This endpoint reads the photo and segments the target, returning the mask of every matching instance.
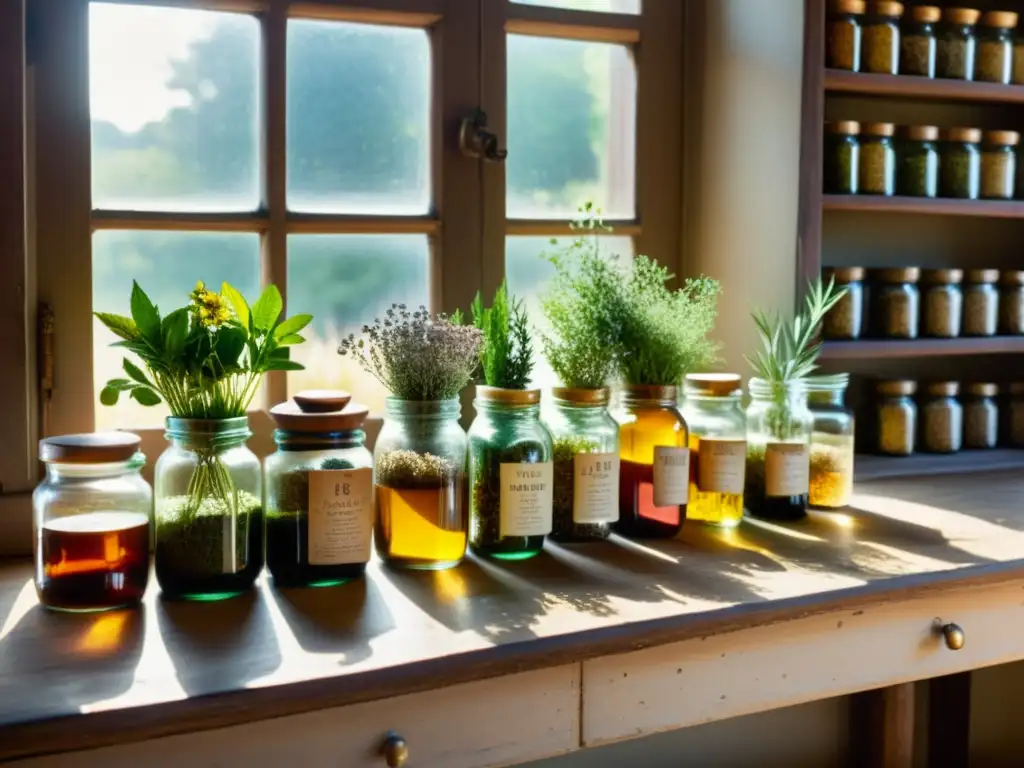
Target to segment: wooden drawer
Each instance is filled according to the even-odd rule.
[[[583,707],[582,744],[589,746],[870,689],[1024,659],[1024,582],[1018,582],[946,592],[938,595],[803,618],[587,661],[583,665]],[[958,652],[947,649],[936,622],[955,622],[965,631],[966,643]]]
[[[386,762],[377,752],[390,729],[402,734],[409,746],[408,768],[469,768],[510,765],[570,751],[579,747],[579,665],[575,664],[378,701],[242,725],[79,752],[36,758],[10,764],[22,768],[182,768],[250,766],[254,768],[381,768]]]

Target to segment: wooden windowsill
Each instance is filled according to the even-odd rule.
[[[501,566],[473,559],[447,572],[392,572],[372,564],[366,580],[331,589],[275,591],[264,582],[252,595],[217,604],[162,602],[153,583],[143,610],[91,615],[53,614],[38,607],[27,561],[0,563],[0,760],[93,747],[224,726],[429,690],[458,683],[558,665],[844,609],[855,609],[971,585],[999,583],[1024,576],[1022,552],[1024,478],[1014,471],[868,482],[860,484],[851,509],[833,515],[815,513],[804,523],[784,526],[747,521],[736,531],[716,531],[689,523],[678,541],[635,543],[616,538],[606,543],[549,548],[535,560]]]

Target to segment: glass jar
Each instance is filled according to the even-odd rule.
[[[278,450],[264,460],[264,484],[266,565],[277,587],[331,586],[362,576],[370,556],[374,516],[372,467],[374,458],[366,448],[362,426],[368,412],[367,407],[350,402],[351,396],[346,392],[315,391],[298,393],[291,401],[274,406],[269,413],[277,427],[273,436]]]
[[[388,396],[382,427],[374,446],[375,518],[374,545],[379,556],[388,566],[424,570],[441,570],[455,566],[464,558],[468,539],[467,435],[460,425],[461,405],[457,398],[440,401],[412,401]]]
[[[999,302],[999,327],[1000,333],[1011,335],[1024,335],[1024,271],[1011,270],[1002,272],[1000,281],[1001,287]]]
[[[915,452],[917,429],[917,406],[912,398],[918,390],[916,382],[908,380],[888,380],[877,383],[876,390],[878,395],[876,432],[878,453],[891,456],[908,456]]]
[[[926,77],[931,78],[935,77],[936,56],[936,47],[935,24],[940,20],[941,10],[935,6],[916,6],[910,9],[910,17],[905,20],[901,35],[900,54],[900,74]]]
[[[746,420],[741,404],[741,377],[736,374],[712,374],[687,374],[684,384],[683,416],[689,428],[690,468],[690,485],[686,519],[724,527],[734,527],[741,522],[743,515],[743,498],[746,457]]]
[[[999,271],[992,269],[967,270],[964,288],[963,336],[993,336],[997,332],[999,312],[999,293],[996,287],[999,276]]]
[[[873,303],[872,322],[875,335],[882,338],[901,339],[915,339],[918,335],[919,293],[917,284],[920,277],[920,269],[915,267],[878,270],[875,274],[875,286],[872,292]]]
[[[861,24],[865,8],[865,0],[835,0],[827,12],[826,47],[826,67],[856,72],[860,71],[861,35]]]
[[[861,126],[860,141],[859,176],[858,188],[860,193],[877,195],[892,196],[895,190],[896,155],[892,139],[896,127],[891,123],[868,123]]]
[[[1024,382],[1013,382],[1009,388],[1009,401],[1008,405],[1009,415],[1009,444],[1013,447],[1024,448]]]
[[[943,197],[967,199],[978,199],[980,192],[981,156],[979,145],[982,135],[981,130],[974,128],[951,128],[945,132],[944,139],[941,150],[940,171],[940,192]]]
[[[922,315],[923,335],[927,337],[940,338],[954,338],[960,335],[963,300],[961,285],[964,271],[957,269],[932,269],[922,272],[924,287],[922,294]]]
[[[927,385],[926,392],[921,404],[922,438],[922,450],[933,453],[953,453],[961,450],[963,431],[963,409],[957,398],[959,391],[959,383],[948,382],[934,382]]]
[[[544,539],[552,530],[553,484],[553,447],[551,435],[539,419],[540,390],[518,390],[478,386],[474,403],[477,414],[469,430],[470,524],[469,544],[475,553],[502,560],[520,560],[535,556],[542,550]]]
[[[46,467],[45,477],[33,492],[34,583],[40,603],[47,608],[68,611],[96,611],[138,605],[145,591],[149,576],[153,490],[140,474],[146,458],[139,452],[140,438],[130,433],[112,432],[51,437],[40,441],[39,457]]]
[[[1012,199],[1014,194],[1016,170],[1016,149],[1021,135],[1017,131],[986,131],[981,151],[980,190],[980,197],[988,199]]]
[[[1018,13],[1003,11],[987,11],[982,17],[977,32],[977,48],[974,73],[974,80],[979,81],[1006,84],[1011,82],[1013,67],[1014,30],[1017,25]]]
[[[993,383],[971,383],[966,388],[963,405],[963,447],[967,449],[994,449],[998,443],[999,415],[996,399],[999,393],[998,386]]]
[[[1024,84],[1024,38],[1018,35],[1014,45],[1012,74],[1011,78],[1013,84]]]
[[[855,121],[837,121],[825,123],[824,148],[823,188],[825,192],[831,194],[856,194],[858,190],[859,148],[858,134],[860,130],[860,124]]]
[[[901,129],[901,138],[898,154],[897,189],[900,195],[933,198],[938,195],[939,161],[938,145],[939,129],[935,126],[908,126]]]
[[[811,507],[829,509],[844,507],[850,503],[853,487],[854,453],[854,416],[852,411],[844,406],[844,397],[849,381],[849,374],[841,374],[810,377],[807,381],[808,406],[813,418],[809,459],[809,503]]]
[[[748,384],[751,401],[746,410],[747,434],[747,461],[744,499],[747,510],[756,517],[775,520],[797,520],[806,516],[809,488],[809,447],[813,418],[807,406],[807,393],[804,381],[797,381],[784,385],[776,385],[754,377]]]
[[[837,285],[846,289],[845,293],[823,319],[822,330],[824,338],[831,340],[854,340],[861,337],[863,328],[864,281],[865,271],[862,267],[852,267],[848,268],[827,268],[823,270],[823,279],[826,283],[833,279]]]
[[[936,76],[940,78],[968,80],[972,80],[974,75],[975,51],[976,44],[975,27],[980,16],[980,11],[966,8],[948,8],[942,11],[942,20],[937,29],[936,68]]]
[[[261,470],[260,460],[245,446],[251,434],[247,417],[212,420],[169,417],[165,434],[171,446],[159,457],[155,467],[156,576],[165,597],[215,601],[236,596],[251,588],[262,568],[264,555]]]
[[[619,425],[620,445],[620,485],[619,518],[614,527],[622,535],[640,538],[669,538],[678,534],[686,517],[689,491],[689,428],[677,406],[677,387],[671,386],[625,385],[622,391],[616,418]]]
[[[863,29],[863,72],[896,75],[899,70],[900,46],[900,19],[903,13],[903,4],[889,0],[876,0],[871,6],[869,15]]]
[[[609,413],[610,389],[553,388],[553,405],[543,421],[552,436],[554,463],[552,539],[561,542],[579,542],[606,539],[618,517],[619,481],[619,444],[618,425]]]

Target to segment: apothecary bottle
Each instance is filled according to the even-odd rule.
[[[982,17],[977,29],[977,48],[974,75],[976,81],[1006,84],[1011,82],[1013,67],[1014,30],[1017,25],[1018,13],[1005,11],[987,11]]]
[[[619,425],[620,447],[620,476],[619,519],[613,528],[622,535],[639,538],[669,538],[678,534],[686,517],[689,494],[689,428],[677,405],[678,391],[675,386],[625,385],[621,393],[616,418]]]
[[[263,567],[264,554],[261,462],[246,445],[251,434],[247,417],[212,420],[169,417],[165,434],[170,444],[157,461],[154,472],[156,537],[155,572],[163,594],[172,598],[215,600],[237,596],[251,588]]]
[[[999,293],[996,286],[1000,273],[993,269],[974,269],[967,271],[963,290],[964,296],[963,324],[962,331],[964,336],[992,336],[997,332],[999,312]]]
[[[854,416],[852,411],[845,406],[844,399],[850,375],[843,373],[810,377],[807,381],[808,407],[813,417],[813,423],[810,444],[809,485],[809,503],[811,507],[830,509],[843,507],[850,503],[853,487],[854,453]]]
[[[873,73],[896,75],[899,70],[900,46],[900,20],[903,14],[903,4],[889,0],[876,0],[868,7],[868,16],[863,27],[863,71]]]
[[[1018,131],[985,131],[981,152],[980,197],[988,199],[1013,199],[1015,186],[1017,150],[1020,138]]]
[[[618,517],[620,467],[618,425],[609,413],[610,392],[609,388],[554,388],[550,405],[543,421],[553,439],[553,513],[551,539],[561,542],[584,542],[608,538]]]
[[[809,448],[813,417],[807,406],[807,390],[804,382],[773,383],[754,377],[748,384],[751,401],[746,410],[747,434],[747,460],[744,501],[747,510],[756,517],[774,520],[797,520],[806,516],[809,488]]]
[[[943,10],[941,22],[937,29],[936,74],[937,78],[972,80],[974,75],[976,36],[975,26],[980,18],[980,11],[967,8],[948,8]]]
[[[997,447],[999,436],[999,411],[996,401],[1000,388],[993,382],[976,382],[967,385],[963,397],[963,448],[968,449],[991,449]]]
[[[826,284],[833,279],[837,285],[847,290],[823,319],[822,331],[825,338],[831,340],[854,340],[861,337],[864,325],[863,310],[865,297],[863,281],[865,276],[865,270],[860,267],[851,267],[847,268],[827,268],[823,270],[823,280]]]
[[[739,375],[726,373],[688,374],[684,382],[683,416],[689,428],[690,468],[690,488],[686,515],[687,519],[724,527],[734,527],[741,522],[743,515],[743,498],[746,458],[746,419],[741,404],[741,379]]]
[[[895,125],[891,123],[867,123],[861,125],[860,142],[859,175],[858,189],[861,194],[892,196],[895,190],[896,162],[896,155],[892,138],[895,132]]]
[[[905,20],[901,32],[900,55],[900,74],[933,78],[935,74],[936,58],[936,43],[935,24],[940,20],[941,10],[935,6],[914,6]]]
[[[929,269],[922,272],[922,334],[927,337],[940,338],[952,338],[960,336],[963,301],[961,286],[963,271],[959,269]]]
[[[1024,448],[1024,382],[1019,381],[1010,383],[1008,407],[1009,412],[1008,427],[1008,442],[1012,447]]]
[[[877,414],[876,426],[877,452],[883,455],[894,456],[907,456],[914,453],[916,446],[918,409],[913,398],[917,391],[917,383],[910,380],[887,380],[878,382],[876,386],[877,398],[876,410]]]
[[[320,390],[297,393],[292,400],[274,406],[269,413],[277,427],[273,436],[278,449],[264,460],[265,545],[266,565],[277,587],[331,586],[362,576],[370,556],[374,520],[373,457],[365,446],[365,433],[361,430],[369,409],[352,401],[347,392]]]
[[[860,64],[862,32],[861,27],[865,10],[865,0],[834,0],[830,5],[827,15],[826,46],[826,67],[856,72],[860,70]]]
[[[920,269],[915,267],[878,270],[874,275],[874,284],[872,292],[872,324],[874,335],[882,338],[901,339],[916,339],[918,334],[919,298],[918,282],[920,278]]]
[[[963,409],[957,398],[959,391],[959,383],[950,381],[928,383],[920,405],[921,419],[921,446],[924,451],[932,453],[957,453],[962,447],[963,427]]]
[[[1001,271],[1000,284],[999,309],[999,333],[1011,335],[1024,335],[1024,271],[1014,270]]]
[[[47,608],[69,611],[97,611],[138,605],[145,591],[149,575],[153,492],[140,473],[146,459],[139,451],[140,437],[123,431],[50,437],[40,441],[39,456],[47,472],[33,494],[34,580],[39,602]]]
[[[553,486],[553,447],[551,435],[540,421],[540,390],[518,390],[478,386],[474,403],[477,414],[469,430],[470,452],[469,465],[470,487],[470,547],[478,554],[498,559],[519,560],[534,556],[542,550],[544,539],[552,530]]]
[[[967,199],[978,199],[980,192],[981,156],[979,145],[983,133],[977,128],[951,128],[946,131],[941,147],[940,170],[940,192],[943,197]]]
[[[1014,48],[1012,74],[1011,78],[1013,84],[1024,84],[1024,39],[1018,34],[1015,39]]]
[[[935,126],[922,125],[902,127],[898,151],[897,190],[899,195],[933,198],[938,195],[939,177],[939,152],[938,147],[939,129]]]
[[[374,448],[375,521],[374,546],[382,561],[392,567],[426,570],[440,570],[456,566],[465,556],[468,538],[468,482],[467,478],[468,438],[459,422],[461,407],[459,399],[428,401],[405,400],[391,396],[387,398],[383,424]]]
[[[830,194],[856,194],[858,190],[859,158],[860,151],[858,135],[860,130],[860,124],[855,121],[837,121],[825,123],[824,155],[824,167],[823,171],[824,191]]]

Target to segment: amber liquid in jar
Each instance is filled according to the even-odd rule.
[[[132,512],[101,511],[51,519],[44,524],[38,534],[38,593],[40,602],[49,607],[72,611],[122,607],[140,602],[147,585],[150,561],[150,522],[144,514]]]
[[[379,553],[389,561],[401,563],[404,567],[430,570],[448,567],[462,559],[465,554],[468,534],[464,519],[468,501],[460,495],[460,490],[465,488],[464,478],[460,476],[442,484],[417,487],[395,487],[377,484],[376,489],[377,512],[374,538]]]
[[[637,411],[636,420],[620,426],[620,516],[614,530],[626,536],[641,538],[668,538],[678,534],[686,517],[687,505],[655,506],[654,481],[655,447],[688,447],[687,432],[673,412],[652,408],[642,408]]]
[[[686,518],[724,527],[735,527],[742,521],[744,509],[743,493],[730,493],[700,490],[698,481],[700,474],[700,437],[691,432],[689,437],[690,455],[690,483],[689,498],[686,511]],[[736,440],[736,444],[743,445],[744,440]],[[742,452],[745,456],[745,447]]]

